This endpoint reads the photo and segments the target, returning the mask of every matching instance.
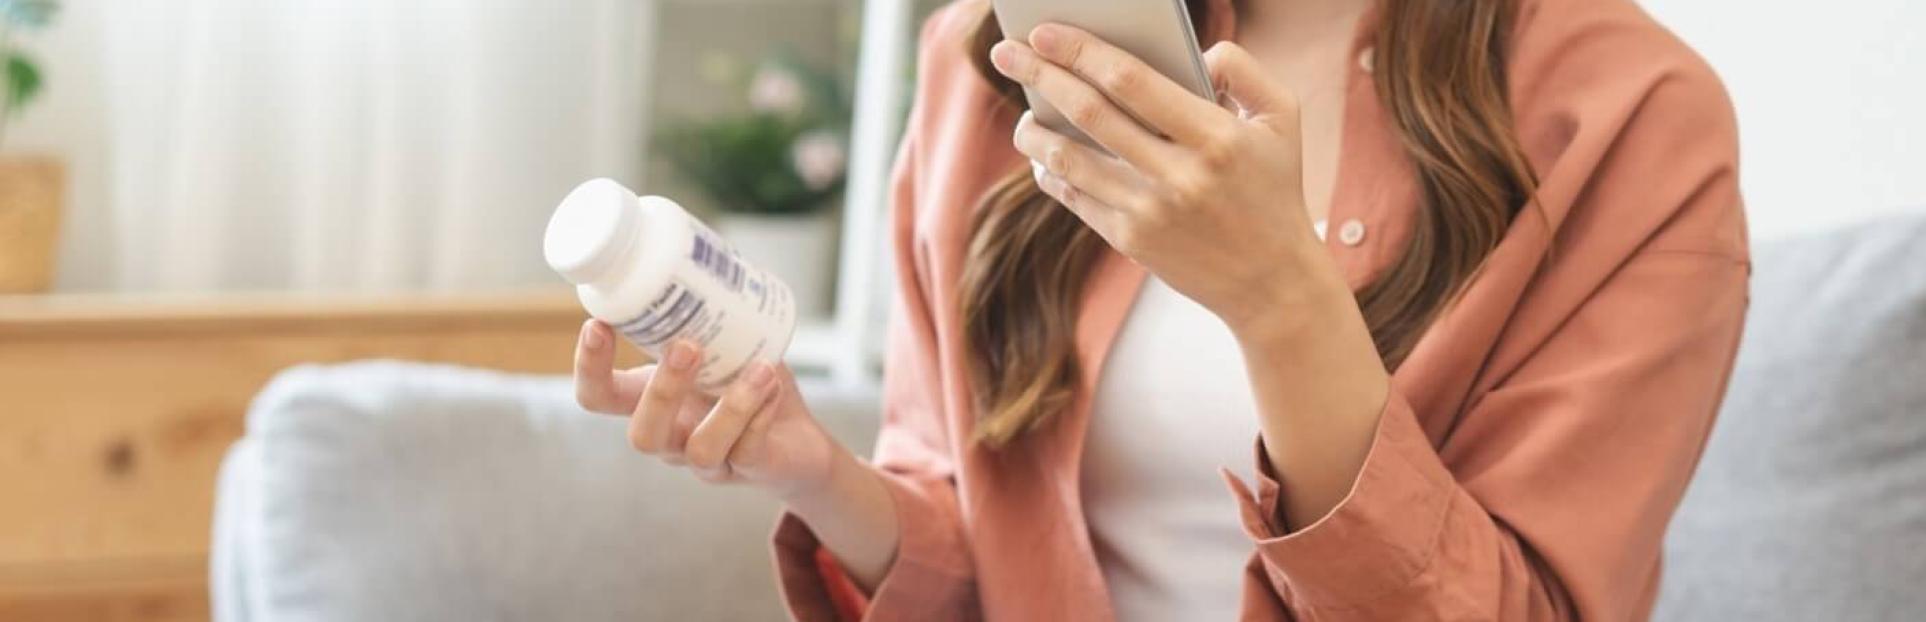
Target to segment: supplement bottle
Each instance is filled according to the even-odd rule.
[[[713,396],[754,360],[778,361],[791,340],[796,320],[793,298],[787,285],[742,260],[726,242],[673,201],[657,196],[640,197],[615,181],[595,178],[578,186],[559,204],[546,227],[543,252],[549,266],[574,285],[585,309],[657,360],[673,342],[684,338],[703,346],[696,379],[697,389]]]

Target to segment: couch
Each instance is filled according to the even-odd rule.
[[[711,487],[631,453],[619,419],[583,413],[573,405],[567,380],[393,362],[288,369],[261,393],[250,412],[246,436],[229,452],[219,486],[211,585],[218,620],[780,620],[765,538],[778,508],[749,490]],[[1660,620],[1902,620],[1926,613],[1926,400],[1926,218],[1916,216],[1757,246],[1751,317],[1720,422],[1666,542],[1667,563],[1657,615]],[[869,389],[808,383],[804,390],[835,435],[863,449],[876,422],[876,395]]]

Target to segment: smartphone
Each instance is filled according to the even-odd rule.
[[[1005,38],[1026,42],[1031,31],[1043,23],[1060,23],[1081,28],[1141,59],[1149,66],[1199,97],[1213,102],[1217,99],[1184,0],[993,0],[993,7]],[[1036,120],[1045,126],[1098,149],[1104,149],[1080,131],[1045,100],[1026,87],[1025,94]]]

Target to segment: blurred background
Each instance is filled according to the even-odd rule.
[[[926,0],[0,0],[0,51],[7,87],[0,124],[0,510],[0,619],[200,619],[220,607],[207,601],[216,475],[235,440],[251,433],[248,404],[276,373],[295,365],[379,358],[534,374],[565,374],[581,310],[539,257],[539,235],[553,203],[578,181],[602,175],[682,202],[797,290],[806,316],[790,360],[831,402],[872,403],[887,285],[883,185],[913,78],[914,25],[941,2]],[[1648,9],[1701,51],[1724,76],[1737,104],[1744,139],[1744,184],[1754,236],[1761,241],[1809,236],[1926,208],[1926,50],[1916,37],[1926,10],[1905,0],[1860,0],[1849,7],[1777,0],[1732,5],[1684,0],[1646,0]]]

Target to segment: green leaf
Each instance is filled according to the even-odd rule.
[[[42,85],[41,75],[36,65],[26,56],[16,53],[12,53],[5,56],[5,98],[7,110],[16,114],[38,94]]]
[[[687,121],[669,126],[657,135],[658,152],[685,178],[711,197],[722,207],[730,211],[765,213],[801,213],[817,209],[840,188],[812,190],[801,180],[789,159],[790,147],[811,126],[783,114],[750,114],[705,121]]]
[[[786,50],[763,59],[769,66],[789,73],[803,85],[807,104],[797,113],[752,112],[713,118],[684,119],[664,126],[653,138],[653,153],[665,159],[681,177],[711,197],[722,209],[738,212],[767,213],[805,213],[819,209],[843,190],[842,179],[826,188],[812,188],[800,177],[790,156],[798,138],[813,130],[825,130],[840,134],[846,133],[851,114],[847,90],[837,75],[810,64]]]
[[[792,50],[785,49],[768,57],[765,61],[789,73],[804,87],[807,98],[806,114],[812,122],[838,129],[844,129],[848,126],[851,107],[846,88],[834,74],[818,66],[805,62]]]
[[[60,2],[56,0],[0,0],[0,19],[25,27],[34,28],[43,27],[50,24],[60,9]]]

